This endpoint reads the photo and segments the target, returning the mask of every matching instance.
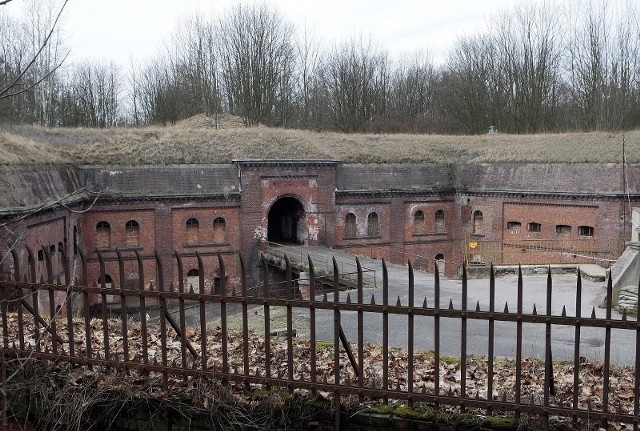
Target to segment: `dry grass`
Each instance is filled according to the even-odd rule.
[[[640,130],[623,133],[589,133],[514,135],[502,134],[467,136],[417,135],[398,134],[394,135],[322,133],[262,127],[243,127],[237,118],[226,115],[221,118],[221,127],[216,129],[211,118],[197,116],[168,127],[156,126],[102,130],[77,128],[71,129],[50,129],[28,126],[11,129],[0,129],[0,164],[8,165],[25,164],[75,164],[149,165],[227,163],[234,159],[330,159],[350,163],[489,163],[493,162],[564,163],[619,163],[622,158],[622,138],[626,136],[626,154],[628,163],[640,163]]]

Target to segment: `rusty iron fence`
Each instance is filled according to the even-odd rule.
[[[311,300],[304,300],[297,294],[290,263],[285,256],[285,297],[274,297],[266,262],[259,263],[260,281],[258,286],[248,286],[245,261],[239,256],[239,285],[226,285],[224,258],[218,256],[221,285],[220,293],[206,292],[202,276],[197,294],[185,288],[182,260],[177,252],[174,257],[178,267],[177,285],[164,279],[163,259],[156,253],[157,285],[144,287],[144,261],[136,251],[140,283],[137,289],[109,288],[104,285],[84,286],[62,283],[51,275],[51,257],[45,249],[49,279],[38,281],[31,279],[32,267],[22,274],[15,251],[12,277],[0,281],[2,344],[3,389],[7,387],[5,362],[12,358],[62,362],[83,366],[157,373],[166,389],[173,377],[196,376],[214,379],[222,384],[265,385],[327,393],[333,400],[337,430],[340,422],[340,399],[346,397],[387,402],[394,400],[438,406],[454,406],[461,410],[478,409],[487,414],[502,412],[537,417],[548,428],[550,417],[568,418],[578,423],[582,421],[623,423],[637,430],[639,422],[640,346],[640,319],[611,319],[612,288],[609,280],[606,297],[606,318],[583,317],[581,301],[582,279],[577,275],[575,314],[551,314],[552,279],[550,271],[547,280],[547,305],[545,313],[525,313],[523,309],[523,277],[519,275],[516,308],[500,310],[496,304],[496,283],[492,270],[488,285],[489,306],[485,309],[467,304],[468,283],[464,271],[461,286],[461,305],[457,308],[441,296],[440,277],[435,273],[432,298],[417,299],[412,266],[408,267],[408,302],[390,297],[387,267],[383,262],[381,297],[365,297],[362,268],[356,258],[357,287],[352,296],[341,295],[338,264],[334,261],[333,290],[317,296],[314,260],[308,257]],[[630,406],[626,411],[611,402],[611,360],[612,330],[635,331],[635,359]],[[601,404],[598,408],[580,399],[583,360],[579,341],[582,328],[604,328],[605,336]],[[545,327],[546,341],[542,385],[537,396],[526,396],[524,388],[523,327],[526,323]],[[559,401],[555,395],[554,369],[559,366],[552,361],[551,332],[557,326],[574,327],[573,368],[569,394]],[[469,395],[467,336],[469,326],[479,321],[488,323],[485,394]],[[495,388],[494,377],[497,364],[494,357],[495,325],[499,322],[510,322],[516,326],[516,354],[513,360],[513,382],[510,393]],[[441,344],[455,341],[441,339],[442,319],[452,319],[460,323],[460,376],[454,387],[443,388],[439,371],[442,364]],[[316,331],[316,315],[321,309],[333,315],[333,339],[330,345],[330,370],[320,373],[319,346]],[[390,339],[389,320],[395,316],[406,318],[406,367],[399,369],[391,364],[392,357],[397,357]],[[417,358],[424,359],[424,352],[415,351],[416,336],[433,338],[431,385],[425,385],[416,374]],[[381,358],[375,365],[367,358],[369,346],[364,339],[364,326],[374,317],[382,320]],[[270,314],[274,307],[285,309],[286,327],[281,360],[275,361]],[[293,313],[297,308],[308,311],[309,336],[304,355],[294,343]],[[263,346],[256,358],[251,339],[249,319],[250,309],[261,317]],[[357,338],[348,341],[342,329],[341,313],[356,314]],[[416,333],[416,317],[433,319],[433,333]],[[229,318],[236,316],[240,322],[235,348],[231,348]],[[151,352],[151,318],[158,327],[160,350]],[[111,305],[114,301],[127,305],[119,308],[117,324],[113,325]],[[219,326],[219,343],[213,349],[208,335]],[[219,311],[219,320],[212,322],[207,310],[213,303]],[[186,310],[196,310],[195,328],[189,327]],[[71,280],[67,256],[62,252],[66,280]],[[128,338],[134,324],[139,334],[140,344]],[[120,277],[124,278],[122,253],[118,252]],[[120,333],[115,345],[110,333],[116,327]],[[197,254],[200,274],[205,274],[202,258]],[[167,354],[171,348],[179,353],[173,359]],[[39,310],[43,297],[48,305],[46,310]],[[103,339],[99,350],[91,340]],[[7,402],[4,396],[4,420],[6,424]],[[381,375],[372,379],[374,365]],[[104,280],[105,270],[102,264],[100,280]],[[198,337],[188,337],[193,331],[202,335]],[[99,311],[91,316],[90,309]]]

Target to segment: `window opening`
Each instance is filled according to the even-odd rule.
[[[379,234],[378,214],[375,212],[373,212],[368,215],[367,222],[368,232],[368,236],[378,236]]]
[[[414,215],[414,234],[420,235],[426,233],[426,229],[424,213],[422,210],[417,210]]]
[[[482,233],[483,231],[483,214],[481,211],[477,210],[473,213],[473,233],[478,234]]]
[[[572,230],[571,226],[567,225],[556,225],[556,233],[557,235],[568,236],[571,234],[571,230]]]
[[[435,214],[435,232],[438,233],[444,233],[445,231],[445,214],[443,210],[437,210]]]
[[[221,217],[216,217],[213,222],[213,242],[218,244],[222,244],[226,243],[226,223],[225,219]]]
[[[189,218],[186,222],[186,229],[187,237],[186,239],[188,244],[197,244],[199,241],[199,221],[195,218]]]
[[[355,214],[351,213],[350,213],[346,215],[345,226],[345,237],[348,238],[355,238],[356,236],[356,218]]]
[[[139,226],[138,222],[134,220],[129,220],[125,225],[125,229],[126,237],[125,242],[126,246],[131,247],[139,247]]]
[[[529,222],[527,228],[529,233],[537,233],[541,232],[541,224],[539,223],[533,222]]]
[[[582,236],[586,236],[590,237],[594,236],[594,227],[590,226],[579,226],[578,231],[579,235]]]
[[[109,248],[111,245],[110,225],[107,221],[102,221],[96,224],[96,247],[101,248]]]
[[[511,221],[507,223],[507,230],[508,230],[512,233],[517,234],[519,231],[521,227],[521,223],[516,221]]]

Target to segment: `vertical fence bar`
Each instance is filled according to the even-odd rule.
[[[463,264],[461,303],[462,314],[461,315],[461,358],[460,356],[461,364],[461,379],[460,383],[461,389],[460,396],[461,400],[466,399],[466,385],[467,363],[467,318],[466,314],[467,308],[468,286],[467,271],[466,264]],[[465,410],[465,404],[461,401],[460,409],[463,413]]]
[[[120,312],[122,333],[123,355],[123,360],[128,363],[129,360],[128,337],[127,299],[124,292],[126,283],[124,263],[124,259],[119,249],[116,249],[116,253],[118,261],[119,274],[120,300]]]
[[[310,343],[310,378],[312,385],[317,382],[317,357],[316,346],[316,326],[315,289],[315,270],[311,255],[308,255],[309,273],[309,286],[310,294],[309,315],[310,335],[309,333]],[[316,391],[312,389],[312,394],[316,394]]]
[[[23,293],[22,289],[18,289],[17,293],[18,297],[18,305],[17,309],[18,315],[17,314],[18,322],[18,340],[20,349],[24,351],[24,335],[23,324],[22,307],[19,299],[23,297]],[[15,283],[19,283],[21,281],[20,268],[20,263],[18,254],[15,248],[11,248],[11,253],[13,260],[14,267],[13,280]],[[4,327],[8,329],[7,316],[7,312],[3,310],[3,323]],[[6,346],[8,349],[8,333],[7,338]],[[8,308],[3,308],[4,310],[8,310]]]
[[[148,348],[147,325],[147,318],[146,301],[145,297],[142,293],[144,290],[144,268],[142,256],[140,255],[139,251],[135,250],[138,266],[138,289],[140,293],[139,300],[140,307],[142,351],[143,361],[144,365],[148,365]]]
[[[159,300],[159,308],[160,306],[159,315],[160,327],[161,349],[161,359],[163,371],[162,375],[163,379],[163,388],[166,392],[168,388],[168,376],[167,369],[168,365],[167,348],[167,323],[166,319],[167,307],[166,297],[164,295],[165,292],[164,275],[162,260],[157,250],[155,250],[154,253],[156,261],[157,275],[157,289]],[[128,361],[128,356],[126,360]]]
[[[551,346],[551,326],[552,326],[550,318],[551,314],[552,296],[552,286],[551,269],[549,266],[547,274],[546,303],[546,317],[547,315],[545,326],[545,375],[543,393],[543,401],[544,411],[543,418],[545,431],[549,426],[549,414],[548,410],[550,397],[554,392],[552,353]]]
[[[98,249],[95,249],[98,257],[100,270],[100,280],[101,314],[103,333],[103,347],[104,359],[108,361],[110,354],[109,331],[107,314],[106,273],[104,258]]]
[[[262,254],[262,267],[261,267],[263,286],[263,295],[264,299],[263,304],[264,326],[265,354],[265,371],[267,380],[271,378],[271,349],[270,326],[270,306],[268,301],[269,295],[269,276],[266,258]]]
[[[238,256],[240,267],[241,287],[242,303],[242,322],[243,368],[243,374],[245,378],[245,387],[248,388],[249,384],[246,379],[249,375],[249,340],[248,342],[249,334],[248,311],[247,295],[248,295],[246,271],[244,260],[241,254],[238,254]]]
[[[440,389],[440,311],[440,279],[438,266],[436,264],[434,275],[434,393],[436,397],[435,404],[437,406],[439,405]]]
[[[383,258],[382,263],[382,270],[383,284],[382,288],[383,304],[382,312],[383,311],[382,319],[383,329],[382,361],[383,383],[382,387],[385,392],[389,389],[388,381],[389,383],[389,363],[388,359],[389,349],[389,314],[388,310],[389,300],[388,273],[385,260]],[[386,395],[383,400],[385,404],[389,403]]]
[[[78,251],[82,266],[83,282],[81,286],[83,305],[84,326],[85,332],[85,355],[88,360],[92,359],[92,351],[90,326],[90,315],[89,311],[90,305],[90,300],[88,292],[86,288],[89,284],[87,277],[86,261],[83,253],[79,248]],[[91,369],[91,365],[89,361],[89,369]]]
[[[581,308],[582,288],[582,278],[580,269],[578,269],[577,274],[575,311],[574,336],[574,359],[573,400],[572,407],[574,412],[573,417],[573,421],[577,429],[578,419],[577,412],[579,408],[579,396],[580,374],[580,349],[582,306]]]
[[[35,345],[34,347],[36,352],[40,352],[40,328],[39,299],[38,290],[34,289],[32,292],[32,303],[34,323],[34,339]],[[30,280],[31,283],[37,283],[36,274],[36,268],[35,257],[28,246],[26,246],[28,252],[31,257],[29,266]]]
[[[226,383],[229,371],[228,362],[228,351],[227,334],[228,330],[227,319],[227,304],[226,300],[227,292],[226,273],[225,264],[221,253],[218,252],[219,273],[220,279],[220,299],[221,321],[221,330],[222,334],[221,338],[222,356],[222,364],[223,382]]]
[[[490,265],[490,290],[489,294],[490,298],[489,308],[488,335],[488,360],[487,383],[487,398],[488,404],[487,413],[491,414],[492,410],[493,394],[493,384],[494,362],[495,332],[495,321],[493,313],[495,312],[495,274],[493,264]]]
[[[179,332],[180,342],[181,362],[183,370],[187,367],[187,359],[186,336],[186,328],[185,305],[184,294],[186,290],[184,284],[183,274],[180,274],[180,281],[178,287],[178,306]],[[185,379],[186,381],[186,374]]]
[[[603,375],[603,395],[602,399],[603,413],[609,413],[609,395],[610,367],[611,345],[611,326],[609,323],[612,313],[612,298],[613,294],[612,283],[612,275],[610,270],[608,276],[606,299],[606,316],[607,324],[605,328],[605,343]]]
[[[636,344],[635,355],[634,387],[634,399],[633,406],[634,420],[633,427],[634,431],[638,431],[640,412],[640,304],[638,304],[636,311],[636,330],[635,328],[636,335],[635,346]],[[640,298],[640,276],[639,278],[637,288],[637,297]]]
[[[407,366],[407,389],[409,396],[409,403],[410,408],[413,404],[412,396],[414,389],[414,321],[415,317],[413,312],[415,299],[415,283],[413,266],[409,260],[408,262],[409,285],[408,288],[408,297],[407,336],[408,345],[407,352],[408,363]]]
[[[69,357],[75,357],[75,343],[73,319],[73,291],[71,287],[75,284],[71,281],[70,268],[70,263],[65,250],[63,250],[61,256],[65,274],[66,293],[65,294],[65,302],[67,318],[68,346]]]
[[[50,251],[47,247],[43,247],[47,276],[47,285],[49,308],[49,321],[48,325],[52,335],[52,349],[54,354],[58,354],[57,331],[57,326],[56,317],[57,311],[55,305],[55,295],[53,287],[54,279],[53,275],[52,258]]]
[[[196,256],[198,264],[199,284],[199,290],[200,294],[199,299],[199,312],[201,343],[201,359],[202,369],[206,370],[208,362],[207,339],[207,329],[206,306],[204,296],[206,294],[205,289],[205,279],[204,264],[202,258],[196,250]],[[176,250],[175,254],[179,262],[180,274],[180,279],[179,283],[184,283],[184,273],[182,270],[182,262]],[[214,286],[212,283],[211,290],[211,294],[214,294]]]
[[[286,254],[285,256],[285,269],[286,267],[285,276],[285,288],[287,291],[286,311],[287,353],[287,379],[290,384],[293,380],[293,345],[292,334],[293,330],[292,319],[292,309],[290,301],[293,297],[293,292],[292,271],[291,264]],[[292,387],[288,385],[290,393],[293,391]]]
[[[358,387],[360,391],[358,397],[361,403],[364,398],[361,391],[364,387],[364,316],[362,307],[364,299],[363,298],[363,276],[362,267],[358,258],[356,256],[357,286],[357,303],[358,307],[357,312],[357,332],[358,354]]]
[[[340,384],[340,353],[339,349],[340,343],[340,332],[341,328],[339,302],[339,291],[340,285],[338,265],[334,256],[333,261],[333,272],[334,308],[334,383],[335,387],[334,396],[334,426],[336,430],[340,430],[340,417],[341,411],[340,392],[339,388]]]
[[[523,323],[522,321],[523,305],[523,285],[522,270],[520,265],[518,265],[517,296],[517,306],[516,313],[517,311],[516,332],[516,364],[515,379],[516,377],[515,385],[516,393],[515,391],[516,415],[516,419],[520,419],[521,389],[522,353],[523,339],[522,327]]]

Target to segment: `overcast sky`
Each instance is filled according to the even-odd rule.
[[[504,0],[268,0],[267,4],[274,6],[300,30],[305,24],[327,43],[344,39],[354,35],[371,35],[394,55],[421,49],[429,51],[436,62],[441,62],[457,36],[474,33],[487,22],[492,14],[508,7],[514,1]],[[192,15],[197,12],[207,16],[228,10],[238,0],[69,0],[65,14],[64,28],[66,41],[71,50],[71,61],[87,59],[113,60],[124,66],[128,65],[130,57],[140,62],[156,54],[163,39],[175,28],[181,17]]]

